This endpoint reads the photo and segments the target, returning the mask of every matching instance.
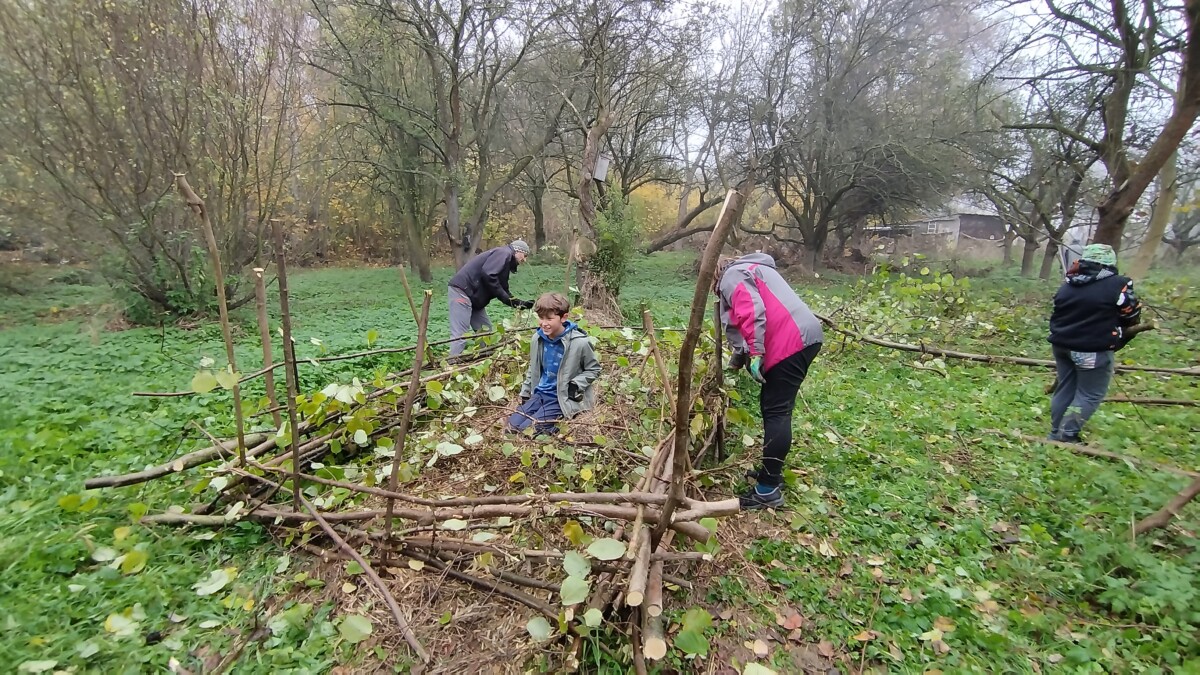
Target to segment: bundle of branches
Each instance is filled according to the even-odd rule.
[[[667,651],[661,628],[665,588],[690,586],[681,567],[712,555],[717,518],[738,512],[737,500],[705,502],[694,491],[664,516],[674,465],[672,362],[663,353],[679,350],[680,332],[656,336],[647,312],[643,328],[587,329],[603,360],[595,409],[559,424],[556,434],[506,433],[505,425],[525,375],[529,334],[489,336],[485,350],[456,364],[400,373],[368,383],[337,383],[297,396],[296,454],[300,463],[293,465],[288,422],[273,432],[248,434],[244,465],[226,441],[137,474],[92,479],[90,487],[124,485],[201,467],[192,490],[209,498],[191,509],[145,516],[144,523],[225,527],[242,520],[257,521],[282,540],[320,555],[326,561],[345,559],[368,572],[417,658],[443,661],[454,652],[456,640],[439,628],[444,604],[461,598],[441,598],[434,585],[448,578],[502,599],[490,624],[513,624],[493,646],[497,657],[510,653],[515,640],[541,651],[540,640],[574,636],[573,648],[558,653],[566,661],[578,653],[583,635],[623,636],[640,632],[647,656],[660,659]],[[727,401],[717,360],[703,358],[692,376],[691,457],[718,445]],[[293,481],[298,481],[300,502],[293,500]]]

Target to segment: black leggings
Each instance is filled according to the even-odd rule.
[[[759,482],[764,485],[775,486],[781,484],[784,462],[790,449],[792,438],[792,415],[798,391],[821,347],[821,342],[809,346],[774,365],[764,375],[765,380],[760,393],[760,410],[764,426],[763,469],[759,474]]]

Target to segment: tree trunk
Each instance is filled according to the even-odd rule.
[[[1058,245],[1053,238],[1047,240],[1039,275],[1039,279],[1044,280],[1050,279],[1054,264],[1057,259]]]
[[[1159,191],[1155,200],[1146,238],[1138,250],[1131,265],[1125,271],[1126,275],[1135,278],[1143,277],[1151,267],[1156,253],[1160,246],[1172,213],[1177,193],[1177,153],[1172,153],[1159,174]]]
[[[1002,265],[1006,268],[1010,267],[1013,263],[1013,253],[1012,255],[1013,244],[1016,237],[1015,231],[1011,228],[1007,228],[1005,234],[1003,242],[1003,258]]]
[[[1132,166],[1127,161],[1122,164],[1123,171],[1115,171],[1108,158],[1104,161],[1114,181],[1114,188],[1098,207],[1100,220],[1092,242],[1108,244],[1119,250],[1126,222],[1145,190],[1172,156],[1200,114],[1200,0],[1185,0],[1183,17],[1186,25],[1186,39],[1183,51],[1182,67],[1172,112],[1159,133],[1138,164]],[[1125,146],[1107,148],[1123,159]]]
[[[1020,275],[1024,277],[1032,278],[1033,262],[1038,247],[1035,234],[1023,237],[1023,250]]]
[[[466,264],[473,256],[471,255],[473,248],[468,236],[462,227],[458,185],[452,175],[445,178],[444,195],[446,209],[445,224],[447,233],[453,252],[456,270]]]
[[[530,205],[533,217],[534,234],[533,251],[537,252],[546,246],[546,236],[544,224],[544,201],[545,185],[540,183],[534,185],[531,189],[532,201]]]

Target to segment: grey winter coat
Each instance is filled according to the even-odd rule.
[[[594,407],[596,394],[593,384],[598,377],[601,369],[589,338],[582,329],[575,327],[562,336],[564,352],[559,368],[557,379],[557,396],[564,418],[571,418]],[[520,398],[524,400],[531,396],[542,376],[542,358],[543,350],[538,332],[534,331],[531,341],[528,371],[520,392]],[[574,381],[584,392],[582,401],[571,401],[568,395],[568,385]]]

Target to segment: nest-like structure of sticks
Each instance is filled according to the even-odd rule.
[[[676,353],[683,334],[631,328],[587,329],[603,361],[595,409],[559,424],[556,435],[508,434],[504,426],[525,374],[530,331],[482,337],[466,360],[428,363],[418,372],[411,410],[406,409],[412,370],[369,382],[335,383],[297,397],[296,466],[288,432],[250,435],[244,463],[228,440],[160,467],[164,473],[193,470],[208,501],[187,511],[147,515],[143,522],[221,528],[242,520],[257,521],[283,542],[319,557],[327,596],[344,610],[375,615],[373,640],[384,644],[398,662],[421,663],[427,672],[510,671],[533,665],[553,669],[576,665],[586,643],[624,661],[661,658],[666,651],[661,615],[673,591],[690,589],[688,565],[704,564],[716,549],[716,518],[737,512],[737,500],[706,502],[696,487],[674,473],[674,366],[667,354]],[[707,339],[696,357],[686,464],[719,449],[726,407],[724,383]],[[97,485],[129,484],[133,477],[97,478]]]

